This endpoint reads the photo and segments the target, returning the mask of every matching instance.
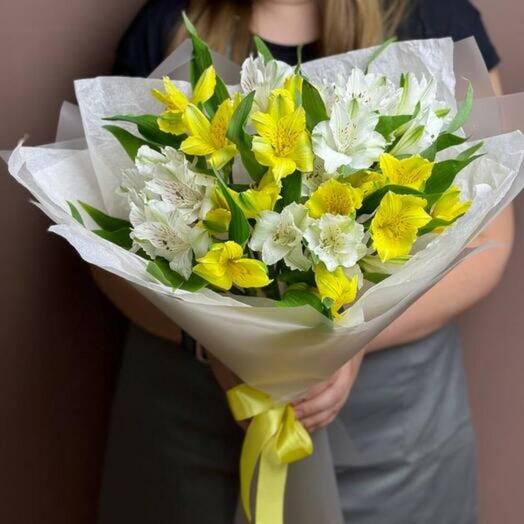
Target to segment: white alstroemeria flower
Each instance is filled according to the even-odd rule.
[[[333,173],[342,166],[348,166],[354,169],[365,169],[370,167],[379,157],[383,153],[386,143],[384,137],[375,131],[378,120],[378,114],[361,104],[356,99],[349,102],[341,102],[334,105],[329,120],[317,124],[312,133],[313,149],[316,155],[322,159],[327,173]]]
[[[313,165],[313,172],[302,173],[302,196],[310,196],[320,185],[334,176],[336,174],[328,174],[325,169],[323,161],[319,158],[315,157]]]
[[[131,236],[136,247],[142,248],[151,258],[162,257],[168,261],[171,268],[186,279],[190,277],[192,270],[193,253],[197,258],[205,255],[211,242],[206,230],[197,226],[193,227],[188,226],[182,217],[168,205],[159,201],[150,201],[145,206],[143,211],[135,209],[130,218],[134,227]]]
[[[285,207],[281,213],[270,211],[263,211],[259,216],[249,246],[253,250],[262,253],[262,260],[267,265],[272,265],[283,259],[287,266],[291,269],[305,271],[311,267],[311,262],[303,253],[302,237],[311,220],[306,207],[300,204],[292,203]]]
[[[433,78],[429,80],[423,75],[419,80],[414,73],[408,73],[403,76],[403,85],[400,98],[397,105],[394,109],[393,114],[400,115],[413,115],[419,103],[421,110],[433,106],[436,100],[437,84],[436,80]]]
[[[363,242],[365,234],[363,226],[350,217],[339,215],[334,215],[327,213],[319,219],[314,221],[305,232],[304,236],[307,241],[309,249],[325,264],[329,272],[335,271],[337,267],[351,268],[356,264],[359,259],[366,255],[367,251],[366,245]]]
[[[354,99],[363,105],[374,111],[381,113],[385,113],[398,104],[401,92],[387,77],[373,73],[366,74],[360,68],[353,68],[348,78],[342,75],[338,75],[336,81],[330,84],[324,84],[322,91],[326,105],[329,111],[337,102],[348,102]]]
[[[139,151],[136,162],[138,172],[145,181],[144,185],[148,195],[154,195],[173,207],[185,221],[190,224],[203,217],[212,208],[211,197],[216,182],[215,178],[192,171],[183,153],[169,147],[164,148],[161,153],[142,147]]]
[[[261,56],[254,58],[250,56],[242,63],[240,85],[243,93],[247,94],[255,90],[255,94],[253,106],[253,111],[259,111],[266,112],[269,98],[271,91],[284,85],[285,79],[293,74],[293,68],[286,63],[276,60],[271,60],[266,64]]]
[[[414,119],[409,122],[400,139],[390,152],[394,156],[405,155],[414,155],[422,152],[434,143],[441,131],[447,119],[437,116],[435,110],[432,106],[420,111]]]

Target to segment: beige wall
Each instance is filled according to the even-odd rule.
[[[2,243],[0,325],[0,522],[8,524],[92,524],[104,440],[107,411],[123,329],[120,320],[91,286],[84,267],[66,243],[45,233],[47,221],[27,203],[28,195],[6,177],[4,167],[0,167]],[[22,134],[29,132],[31,144],[52,140],[60,101],[72,98],[72,79],[108,72],[117,38],[144,0],[0,0],[0,62],[4,71],[0,85],[0,149],[11,147]],[[524,411],[522,407],[524,362],[523,282],[524,242],[519,239],[505,280],[496,293],[462,319],[475,422],[479,431],[483,523],[488,524],[517,524],[523,521],[524,501],[520,488],[524,474]],[[524,46],[520,34],[520,23],[524,18],[524,3],[518,0],[477,0],[504,61],[501,70],[507,91],[524,90],[523,61]],[[518,212],[519,232],[524,232],[524,201],[521,196]],[[60,318],[67,319],[67,329],[63,330]]]
[[[474,417],[478,435],[480,458],[481,513],[483,524],[518,524],[524,521],[524,498],[522,489],[524,474],[524,240],[524,196],[520,195],[516,205],[517,225],[517,234],[515,250],[503,281],[497,290],[486,300],[464,316],[461,323],[466,346],[466,359]],[[522,22],[524,18],[524,3],[520,0],[475,0],[476,5],[481,9],[492,38],[502,58],[500,70],[506,92],[524,91],[524,42],[522,34]]]
[[[0,221],[2,228],[0,277],[0,523],[8,524],[93,524],[108,409],[124,325],[111,307],[101,298],[90,281],[85,267],[64,241],[46,232],[47,221],[37,209],[28,203],[28,194],[11,180],[0,161]],[[63,99],[73,99],[72,79],[106,73],[113,59],[112,52],[120,35],[144,0],[0,0],[0,62],[2,69],[0,87],[0,149],[11,148],[21,136],[29,132],[31,144],[53,141],[59,107]]]

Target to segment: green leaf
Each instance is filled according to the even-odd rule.
[[[470,115],[473,106],[474,96],[474,91],[471,83],[469,83],[465,99],[454,118],[447,128],[447,133],[453,133],[462,127],[466,122]]]
[[[219,185],[221,191],[228,204],[231,214],[231,220],[229,226],[229,238],[242,246],[246,242],[249,237],[250,232],[249,223],[240,207],[236,203],[229,191],[227,186],[218,173],[216,175]]]
[[[283,271],[276,277],[278,281],[286,283],[290,285],[298,283],[305,283],[312,287],[316,286],[314,272],[311,270],[307,271],[289,270],[289,269]]]
[[[127,250],[130,250],[132,246],[132,241],[130,236],[131,230],[129,227],[125,227],[114,231],[103,230],[105,229],[98,230],[94,230],[93,233],[97,234],[98,236],[115,244]]]
[[[205,69],[214,64],[213,63],[210,51],[208,47],[200,38],[194,26],[183,10],[182,14],[184,23],[192,41],[193,47],[193,52],[192,59],[190,63],[190,82],[194,88]],[[229,99],[229,94],[223,81],[217,73],[216,80],[216,85],[214,94],[210,101],[206,104],[206,108],[209,104],[215,111],[223,100]]]
[[[276,209],[282,209],[293,202],[299,202],[301,197],[302,189],[302,175],[300,171],[296,171],[282,179],[282,187],[281,194],[282,198],[277,201]]]
[[[196,274],[192,273],[189,279],[182,284],[181,289],[188,291],[195,292],[207,286],[208,282]]]
[[[281,300],[276,304],[280,307],[298,307],[308,305],[322,314],[324,309],[321,299],[316,295],[308,291],[301,289],[295,289],[291,288],[286,291]]]
[[[178,148],[182,140],[182,136],[177,136],[161,131],[158,126],[158,117],[155,115],[115,115],[115,116],[104,118],[104,120],[111,121],[127,122],[135,124],[139,133],[141,134],[144,139],[159,146],[169,146]]]
[[[437,139],[431,146],[421,153],[421,156],[431,161],[434,161],[437,153],[451,147],[455,146],[460,145],[468,139],[466,137],[462,137],[449,133],[442,133]]]
[[[141,138],[137,137],[128,131],[120,127],[112,125],[106,125],[102,127],[109,131],[118,140],[130,158],[134,161],[138,151],[141,147],[145,145],[159,151],[159,147],[152,143]]]
[[[451,186],[457,174],[468,165],[481,156],[481,154],[464,159],[455,159],[443,161],[435,164],[432,171],[432,174],[426,183],[425,190],[427,199],[429,204],[433,204],[440,196],[444,192]]]
[[[462,216],[465,214],[463,214],[458,216],[451,220],[437,219],[433,219],[427,224],[423,227],[419,229],[417,235],[420,236],[430,233],[435,229],[441,227],[448,226],[452,224]]]
[[[397,37],[393,37],[389,39],[388,39],[374,50],[369,59],[365,68],[365,73],[367,74],[369,72],[369,68],[373,61],[377,59],[387,48],[388,47],[397,40]]]
[[[183,277],[169,267],[169,263],[164,259],[158,258],[149,262],[147,268],[147,272],[165,285],[177,289],[186,282]]]
[[[268,169],[258,163],[252,150],[252,138],[244,129],[251,110],[255,94],[254,90],[242,100],[233,113],[230,123],[227,130],[227,138],[236,145],[241,157],[244,166],[253,180],[258,183]]]
[[[379,273],[367,272],[363,272],[363,278],[368,281],[377,284],[381,282],[390,276],[389,274]]]
[[[393,116],[380,116],[378,123],[375,130],[383,136],[387,141],[393,132],[413,119],[413,115],[395,115]]]
[[[67,201],[68,206],[69,206],[72,217],[79,223],[84,226],[84,223],[80,213],[76,207],[69,201]]]
[[[303,79],[302,94],[302,102],[306,115],[306,121],[308,130],[311,132],[318,123],[329,119],[324,102],[319,92],[306,78]]]
[[[364,199],[362,207],[357,212],[358,215],[367,214],[371,214],[377,209],[380,204],[382,199],[389,191],[397,194],[412,195],[418,196],[425,199],[425,194],[410,187],[395,185],[387,185],[368,196]]]
[[[84,202],[78,200],[78,202],[85,211],[99,227],[106,231],[113,232],[120,230],[124,228],[130,228],[131,226],[130,222],[119,218],[112,217],[95,208]]]
[[[263,40],[259,37],[255,35],[254,37],[254,41],[257,51],[258,55],[263,58],[265,64],[266,63],[270,61],[274,59],[273,58],[272,54],[267,46]]]
[[[481,149],[484,144],[484,142],[479,142],[473,146],[463,151],[458,155],[456,159],[459,160],[466,160],[472,157],[475,153]]]

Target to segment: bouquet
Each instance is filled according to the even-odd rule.
[[[97,78],[75,82],[86,142],[76,141],[39,148],[18,147],[9,160],[10,172],[35,195],[37,205],[57,223],[50,229],[68,240],[84,259],[130,281],[142,293],[246,382],[227,393],[235,418],[251,419],[241,458],[241,497],[246,516],[252,517],[251,484],[259,467],[254,518],[258,524],[282,522],[287,465],[313,454],[311,438],[295,418],[289,402],[340,367],[466,255],[468,242],[521,190],[524,141],[519,130],[473,143],[463,130],[473,107],[473,87],[468,85],[462,105],[456,107],[453,44],[449,39],[386,44],[376,49],[353,52],[292,67],[273,59],[265,44],[255,37],[257,53],[243,63],[238,84],[227,87],[213,63],[213,55],[186,18],[192,42],[188,82],[169,79]]]

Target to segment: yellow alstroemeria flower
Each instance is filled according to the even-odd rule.
[[[244,258],[242,246],[232,241],[212,245],[210,251],[203,257],[197,259],[198,264],[192,269],[195,273],[215,286],[225,290],[229,290],[234,285],[244,288],[258,288],[266,286],[271,282],[267,275],[267,267],[259,260]]]
[[[315,268],[315,279],[320,296],[322,300],[327,299],[331,299],[332,303],[330,309],[334,317],[339,317],[339,311],[343,306],[351,303],[355,300],[358,290],[358,276],[355,275],[350,278],[347,277],[342,267],[338,267],[334,272],[329,272],[324,264],[320,263]]]
[[[427,160],[418,155],[412,156],[408,158],[400,160],[387,153],[383,153],[380,157],[379,161],[381,170],[391,184],[405,186],[418,190],[422,190],[427,180],[431,175],[433,169],[434,163]]]
[[[211,121],[194,105],[190,103],[185,112],[185,120],[189,136],[181,144],[180,149],[185,153],[189,155],[204,156],[208,157],[209,164],[216,169],[220,169],[234,157],[237,151],[235,144],[230,141],[226,136],[227,130],[238,100],[228,99],[221,103]]]
[[[389,191],[383,198],[371,223],[370,230],[373,240],[373,246],[377,251],[382,262],[409,254],[411,248],[417,237],[418,230],[430,221],[431,217],[425,210],[427,203],[425,199],[410,195],[400,195]]]
[[[373,193],[387,184],[387,178],[383,173],[369,170],[362,171],[359,171],[344,178],[344,181],[349,182],[354,187],[359,189],[362,193],[363,198]]]
[[[323,214],[328,213],[335,215],[351,215],[362,206],[362,192],[358,189],[351,186],[350,184],[344,183],[332,178],[320,185],[313,193],[305,205],[308,208],[310,216],[314,218],[320,218]]]
[[[231,218],[231,214],[228,208],[217,208],[209,211],[202,222],[204,227],[211,233],[223,233],[227,232],[230,224]]]
[[[468,201],[462,202],[460,199],[460,188],[457,186],[452,186],[446,190],[432,208],[430,212],[433,218],[450,222],[463,215],[468,211],[471,206],[472,202]],[[438,234],[442,233],[448,226],[443,226],[435,229],[431,232]]]
[[[274,90],[270,99],[267,113],[257,112],[252,115],[252,121],[258,135],[253,137],[252,149],[258,162],[263,165],[271,168],[274,177],[276,181],[298,170],[304,172],[313,171],[313,155],[310,137],[306,129],[306,119],[303,107],[295,108],[295,104],[290,92],[284,89]]]
[[[164,93],[156,89],[151,90],[154,97],[167,106],[167,110],[158,117],[157,121],[160,129],[165,132],[178,135],[186,132],[186,126],[184,120],[184,114],[190,103],[197,105],[205,102],[213,96],[216,85],[216,73],[214,67],[210,66],[203,72],[195,86],[191,99],[190,99],[166,76],[163,77]]]

